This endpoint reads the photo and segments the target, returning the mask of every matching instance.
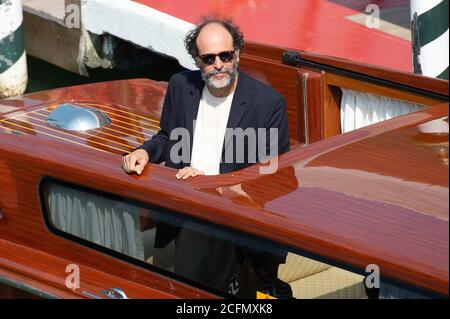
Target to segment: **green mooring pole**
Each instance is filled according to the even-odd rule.
[[[449,0],[411,0],[412,39],[413,49],[413,63],[414,73],[421,74],[434,78],[449,79]]]
[[[22,0],[0,0],[0,98],[9,97],[19,95],[24,93],[26,89],[28,79],[27,72],[26,54],[24,45],[23,26]]]

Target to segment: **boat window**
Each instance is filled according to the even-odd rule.
[[[290,248],[268,240],[195,219],[161,207],[135,202],[109,194],[83,188],[51,179],[44,179],[40,189],[46,223],[54,233],[152,270],[224,297],[263,298],[350,298],[354,299],[378,296],[365,287],[365,273],[342,267],[313,255]],[[389,297],[405,297],[393,285],[385,294]]]

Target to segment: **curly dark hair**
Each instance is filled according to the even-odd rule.
[[[203,18],[200,24],[199,24],[193,29],[188,32],[184,40],[185,46],[188,52],[195,60],[199,54],[196,41],[202,29],[207,25],[211,23],[215,23],[219,24],[225,28],[230,34],[232,36],[234,49],[241,52],[244,46],[244,37],[238,26],[233,23],[231,19],[207,18]]]

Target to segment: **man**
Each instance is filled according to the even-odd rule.
[[[256,162],[264,160],[274,143],[276,155],[289,151],[289,137],[285,101],[283,97],[270,87],[256,80],[239,70],[239,61],[244,42],[242,33],[230,21],[214,20],[205,21],[189,32],[185,40],[186,47],[200,71],[187,71],[174,75],[170,80],[164,103],[160,124],[161,130],[150,140],[122,159],[123,168],[128,173],[136,173],[140,175],[148,162],[157,163],[165,162],[166,166],[177,168],[176,178],[185,179],[201,175],[215,175],[235,171],[249,166]],[[226,289],[235,270],[236,262],[234,247],[227,242],[194,232],[186,221],[176,240],[176,252],[175,271],[181,274],[220,289]],[[244,131],[253,130],[259,141],[263,138],[258,133],[258,129],[267,129],[265,144],[253,143],[246,138],[244,144],[234,143],[236,136],[228,135],[230,129]],[[193,250],[210,245],[209,256],[193,255]],[[275,143],[269,138],[271,127],[278,133]],[[171,139],[171,133],[181,128],[185,133]],[[180,153],[178,147],[180,143],[185,146]],[[210,271],[206,270],[204,265],[210,265]],[[169,235],[164,242],[174,237]]]

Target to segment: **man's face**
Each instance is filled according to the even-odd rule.
[[[204,63],[199,57],[197,65],[201,71],[202,77],[208,87],[219,89],[225,88],[231,85],[236,77],[238,71],[239,61],[239,52],[235,52],[230,61],[222,61],[220,57],[215,54],[226,52],[234,51],[233,44],[233,40],[231,35],[225,28],[220,25],[215,23],[212,23],[205,26],[200,33],[197,40],[197,45],[200,57],[206,54],[211,54],[216,55],[213,64]]]

